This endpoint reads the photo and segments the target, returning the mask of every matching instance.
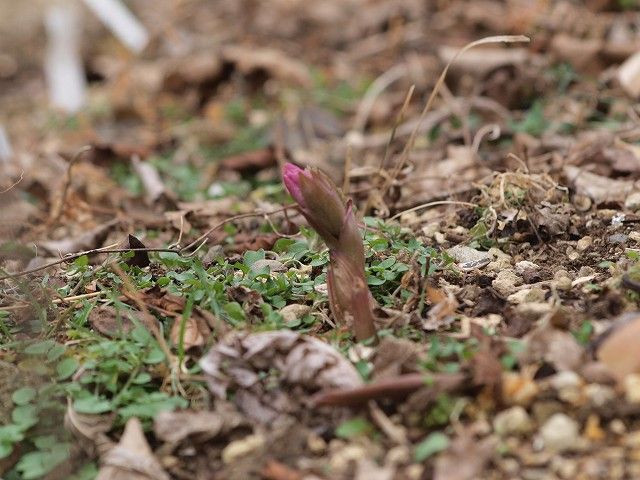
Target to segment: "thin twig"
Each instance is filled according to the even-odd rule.
[[[259,216],[271,215],[285,211],[293,208],[297,208],[297,204],[291,204],[269,212],[255,212],[237,215],[228,218],[220,222],[209,229],[186,246],[179,249],[178,251],[181,255],[185,251],[189,250],[204,240],[206,243],[206,239],[211,233],[229,222],[245,218],[249,218]]]
[[[72,170],[74,166],[86,152],[90,151],[94,147],[87,145],[78,150],[69,163],[66,173],[58,206],[54,212],[53,210],[51,216],[46,225],[55,225],[63,214],[64,207],[67,201],[68,193],[72,180]]]
[[[12,184],[8,187],[3,190],[0,191],[0,194],[3,194],[11,190],[12,189],[22,181],[24,176],[25,171],[23,170],[22,170],[18,179]]]
[[[67,255],[60,259],[41,266],[15,273],[5,275],[0,277],[0,281],[15,278],[44,270],[50,267],[64,263],[67,263],[85,255],[105,254],[114,253],[123,253],[140,251],[145,252],[157,252],[180,253],[177,250],[164,248],[126,248],[112,249],[99,248],[85,251]]]
[[[399,212],[390,218],[391,221],[398,218],[404,214],[431,207],[441,205],[460,205],[464,206],[477,207],[478,205],[473,203],[460,201],[443,200],[441,201],[436,201],[423,204],[413,207],[403,211]]]
[[[51,300],[51,304],[56,304],[67,303],[75,301],[94,297],[102,295],[106,293],[106,291],[97,291],[95,292],[83,294],[66,297],[62,297]],[[0,311],[9,311],[18,310],[22,308],[26,308],[30,306],[30,304],[25,303],[23,304],[13,305],[2,307],[0,307]]]
[[[422,111],[417,124],[410,136],[390,179],[385,185],[382,191],[383,196],[391,185],[393,181],[401,170],[407,159],[410,151],[412,150],[420,127],[436,96],[447,75],[449,69],[454,62],[464,53],[470,49],[484,44],[495,43],[504,43],[527,42],[531,41],[528,37],[521,35],[513,36],[509,35],[495,36],[488,37],[469,43],[456,53],[450,61],[446,65],[436,83]]]

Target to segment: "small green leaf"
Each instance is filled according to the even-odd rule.
[[[70,377],[74,374],[77,369],[79,365],[77,360],[71,356],[60,361],[56,367],[57,374],[59,380],[64,380]]]
[[[245,318],[245,314],[243,310],[241,305],[237,302],[230,302],[223,306],[225,311],[232,320],[239,321],[243,321]]]
[[[336,436],[342,438],[352,438],[360,435],[364,435],[373,431],[373,426],[365,418],[361,417],[358,417],[351,419],[344,422],[336,428],[335,433]]]
[[[50,363],[51,362],[56,360],[64,354],[66,350],[65,346],[60,344],[55,344],[47,353],[47,359]]]
[[[13,423],[21,427],[26,430],[32,426],[38,423],[38,412],[37,408],[33,405],[24,405],[13,408],[11,416]]]
[[[29,404],[36,396],[36,391],[34,388],[26,386],[28,387],[23,387],[13,392],[12,396],[12,400],[14,404],[19,406]]]
[[[150,382],[151,380],[151,376],[149,373],[145,372],[141,372],[133,379],[132,383],[139,385],[145,384]]]
[[[112,410],[112,406],[110,401],[93,396],[77,399],[73,404],[73,409],[80,413],[93,414],[98,414],[108,412]]]
[[[55,344],[55,342],[51,340],[47,340],[35,343],[34,343],[25,348],[24,353],[31,355],[42,355],[47,353]]]
[[[14,424],[10,424],[8,425],[0,427],[0,443],[15,443],[23,440],[24,436],[24,430],[22,426]]]
[[[153,347],[148,353],[144,359],[144,363],[149,364],[156,364],[162,362],[165,358],[164,352],[158,347]]]
[[[74,261],[74,265],[77,267],[86,267],[89,263],[89,259],[87,255],[83,255],[79,257]]]
[[[0,459],[6,458],[7,457],[12,453],[13,449],[13,443],[5,442],[0,440]]]
[[[432,433],[416,446],[414,453],[415,462],[422,462],[433,455],[448,448],[449,444],[449,440],[447,436],[440,432]]]

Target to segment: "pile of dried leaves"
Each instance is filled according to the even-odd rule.
[[[53,109],[41,74],[51,49],[50,31],[41,28],[46,2],[1,2],[0,69],[0,474],[3,478],[270,479],[619,479],[640,477],[640,232],[640,109],[640,14],[634,2],[619,0],[566,1],[486,0],[437,2],[386,0],[187,2],[136,0],[127,3],[150,36],[144,51],[131,53],[79,4],[83,28],[77,50],[87,86],[82,109],[72,114]],[[335,260],[292,203],[280,181],[284,162],[323,169],[353,201],[363,239],[378,342],[358,342],[329,308],[326,266]],[[527,35],[530,43],[484,43],[453,59],[467,43],[492,35]],[[444,68],[453,61],[429,109],[423,109]]]

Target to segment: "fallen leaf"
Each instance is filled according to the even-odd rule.
[[[435,462],[434,480],[474,480],[483,477],[482,473],[484,469],[494,452],[498,442],[496,438],[492,437],[488,437],[481,440],[476,439],[472,433],[466,430],[461,432],[452,442],[448,450],[442,454],[438,456]]]
[[[573,165],[565,165],[563,171],[568,181],[576,191],[576,193],[587,196],[597,203],[614,202],[618,202],[623,203],[626,197],[636,189],[633,181],[607,178],[587,171]]]
[[[58,240],[54,240],[42,241],[38,243],[40,247],[55,255],[62,254],[62,255],[94,249],[101,246],[111,229],[121,221],[114,219],[91,230],[77,237]]]
[[[576,371],[583,364],[585,355],[584,350],[572,335],[568,332],[554,328],[551,324],[545,324],[534,329],[523,338],[526,344],[526,349],[519,356],[519,360],[523,364],[539,364],[542,362],[546,362],[550,364],[558,371]]]
[[[76,438],[79,442],[79,444],[89,455],[102,454],[106,453],[109,449],[113,448],[114,444],[105,433],[111,431],[116,414],[112,413],[100,415],[87,414],[79,413],[73,409],[73,402],[69,399],[67,403],[67,409],[65,413],[65,426]]]
[[[150,260],[147,252],[143,251],[135,251],[133,257],[129,259],[126,263],[130,266],[137,266],[141,268],[146,267],[150,265]],[[137,238],[131,234],[128,234],[128,244],[129,248],[136,249],[146,248],[146,246]]]
[[[216,403],[216,411],[161,411],[154,419],[154,432],[157,438],[165,442],[178,443],[189,437],[195,436],[200,441],[209,440],[242,424],[244,419],[233,409],[229,405],[225,408]]]
[[[133,417],[128,420],[119,443],[105,454],[101,459],[101,467],[96,480],[170,480],[170,478],[154,455],[146,440],[141,423],[137,418]]]
[[[597,357],[599,361],[603,363],[619,382],[623,381],[627,375],[640,372],[640,351],[637,346],[640,345],[640,315],[636,312],[626,314],[621,317],[606,331],[601,335],[600,339],[596,340],[597,346]]]
[[[183,326],[183,320],[182,316],[177,316],[173,323],[170,334],[171,341],[173,345],[178,345],[182,342],[185,351],[195,347],[203,346],[205,343],[205,336],[201,331],[197,320],[195,316],[191,316],[184,321],[184,332],[182,335],[181,333]],[[208,328],[205,334],[209,333]]]
[[[283,413],[289,413],[303,407],[311,393],[324,388],[351,388],[362,384],[361,377],[351,363],[329,345],[315,338],[290,331],[276,331],[257,333],[233,332],[222,339],[201,359],[200,364],[206,376],[209,387],[213,394],[219,398],[226,398],[228,390],[235,392],[234,401],[245,414],[263,423],[269,423]]]
[[[93,308],[89,314],[89,322],[93,329],[106,336],[113,337],[130,332],[135,327],[135,323],[131,320],[130,315],[135,315],[137,312],[122,309],[118,310],[112,306],[108,305]],[[141,318],[136,317],[141,324],[148,328],[147,321]],[[157,321],[154,317],[156,323]]]
[[[274,166],[276,165],[276,159],[274,149],[271,147],[245,152],[232,156],[226,157],[220,161],[222,167],[233,170],[245,173],[255,172],[262,169]]]
[[[235,45],[226,47],[222,50],[222,55],[225,61],[232,63],[238,71],[244,75],[248,75],[260,71],[264,71],[270,76],[282,81],[297,84],[303,87],[310,87],[312,83],[311,75],[307,67],[303,63],[288,56],[282,52],[274,49],[264,48],[249,48]]]
[[[267,480],[301,480],[305,477],[303,473],[275,460],[268,460],[261,472],[262,477]]]

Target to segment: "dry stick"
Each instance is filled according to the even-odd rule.
[[[123,294],[128,298],[134,301],[144,316],[144,325],[149,329],[156,339],[166,356],[168,361],[172,360],[173,356],[164,338],[161,334],[155,323],[156,319],[150,312],[132,283],[128,275],[115,263],[111,264],[111,269],[119,276],[123,283]]]
[[[6,188],[0,191],[0,194],[3,194],[9,191],[19,184],[23,179],[25,172],[26,171],[22,170],[18,179],[12,184]]]
[[[363,133],[370,113],[378,97],[392,84],[406,75],[409,71],[409,67],[403,63],[392,67],[374,80],[365,93],[358,107],[353,125],[353,130],[361,134]]]
[[[62,297],[51,300],[52,305],[53,304],[68,303],[73,301],[85,299],[94,297],[102,295],[106,293],[105,291],[97,291],[94,292],[66,297]],[[22,308],[26,308],[30,306],[30,304],[24,303],[25,304],[12,305],[0,307],[0,311],[7,311],[18,310]]]
[[[480,145],[485,136],[491,140],[497,140],[501,134],[501,130],[499,124],[487,124],[478,129],[475,135],[472,143],[471,150],[472,154],[477,157],[479,151]]]
[[[89,151],[94,147],[87,145],[78,150],[69,163],[66,173],[63,185],[59,205],[58,203],[57,211],[52,212],[51,216],[46,225],[54,225],[59,220],[63,213],[72,179],[71,173],[74,166],[80,159],[84,153]]]
[[[455,390],[466,383],[467,377],[463,374],[428,374],[417,373],[413,374],[406,374],[380,380],[364,386],[347,389],[334,389],[321,391],[312,397],[313,406],[358,406],[370,400],[404,397],[423,387],[428,386],[442,392]]]
[[[285,211],[292,208],[297,208],[297,204],[291,204],[269,212],[255,212],[236,215],[218,223],[212,227],[186,246],[179,249],[176,253],[182,254],[183,252],[188,250],[201,243],[201,242],[206,243],[207,239],[206,238],[214,231],[227,223],[240,219],[260,216],[271,215]],[[202,244],[197,247],[200,248]]]
[[[416,206],[400,212],[391,217],[390,220],[398,218],[404,214],[408,213],[422,209],[429,208],[434,206],[443,205],[460,205],[473,207],[477,207],[478,205],[473,203],[460,201],[446,200],[436,201],[423,204]]]
[[[105,253],[123,253],[140,251],[147,252],[159,252],[180,253],[174,249],[160,248],[121,248],[117,249],[105,248],[94,249],[70,254],[60,259],[41,266],[15,273],[0,276],[0,281],[11,279],[26,275],[47,269],[47,268],[74,260],[85,255],[91,255]]]
[[[406,96],[402,106],[395,120],[387,143],[385,149],[385,153],[381,160],[378,170],[378,177],[381,178],[383,177],[382,173],[385,165],[386,165],[390,156],[391,148],[392,143],[396,136],[397,131],[403,120],[406,111],[415,89],[415,85],[412,85],[409,90]],[[374,191],[375,187],[370,190],[366,200],[364,208],[362,210],[363,214],[366,214],[371,205],[372,197],[372,192]]]
[[[404,165],[408,157],[409,153],[413,148],[418,131],[438,92],[445,79],[449,69],[454,62],[464,53],[470,49],[484,44],[497,43],[505,43],[530,42],[529,38],[523,35],[517,35],[515,36],[508,35],[494,36],[484,38],[470,43],[466,45],[454,55],[452,59],[446,65],[437,81],[419,118],[418,122],[409,139],[391,176],[389,181],[387,181],[381,195],[385,195],[392,182],[397,176]]]
[[[195,240],[186,246],[179,249],[165,248],[121,248],[117,249],[105,248],[99,248],[68,255],[56,261],[41,266],[15,273],[0,276],[0,281],[2,281],[38,272],[53,266],[74,260],[84,255],[119,253],[135,252],[139,251],[144,252],[161,252],[174,253],[181,256],[190,256],[202,246],[208,240],[204,238],[217,229],[223,226],[227,223],[243,218],[262,216],[269,216],[296,207],[295,203],[269,212],[257,212],[242,214],[227,218],[217,224]],[[199,242],[203,241],[191,255],[185,255],[184,252],[195,246]]]

